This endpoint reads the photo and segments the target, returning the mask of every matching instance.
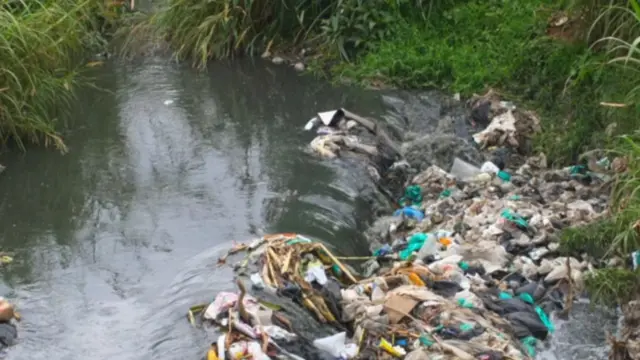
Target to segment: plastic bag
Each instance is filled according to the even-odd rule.
[[[528,336],[532,336],[540,340],[545,340],[548,334],[548,330],[545,324],[539,319],[538,315],[534,312],[526,311],[528,312],[516,312],[510,313],[504,316],[507,321],[511,323],[514,333],[517,338],[523,338]]]
[[[247,354],[251,355],[251,359],[258,360],[270,360],[270,357],[262,351],[261,346],[258,342],[253,341],[249,342],[245,341],[239,341],[230,345],[228,352],[229,352],[231,359],[245,359]]]
[[[484,162],[480,169],[481,172],[496,174],[500,171],[500,168],[492,162],[490,161]]]
[[[410,257],[412,253],[416,251],[420,251],[423,246],[430,240],[428,234],[422,233],[414,233],[409,239],[407,248],[399,252],[399,256],[401,260],[405,260]]]
[[[453,164],[449,173],[454,176],[458,179],[463,180],[468,180],[482,173],[481,169],[460,159],[456,157],[453,162]]]
[[[425,216],[423,212],[415,208],[408,206],[401,209],[396,210],[393,215],[396,216],[400,216],[404,214],[407,218],[414,219],[418,221],[422,221],[423,220]]]
[[[328,281],[322,262],[318,261],[314,261],[309,263],[305,276],[305,281],[310,283],[314,281],[321,285],[325,285]]]
[[[345,344],[346,338],[346,332],[343,332],[327,337],[314,340],[313,345],[318,349],[325,352],[329,353],[332,357],[337,358],[342,358],[347,359],[353,357],[357,354],[358,348],[355,344]]]

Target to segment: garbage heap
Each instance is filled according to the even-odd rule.
[[[380,221],[389,225],[370,256],[351,258],[337,257],[324,245],[297,234],[276,234],[234,247],[229,254],[248,253],[234,268],[238,276],[250,279],[253,289],[288,298],[307,309],[319,323],[332,325],[335,335],[313,340],[299,336],[296,324],[287,320],[291,310],[280,308],[276,311],[247,296],[243,283],[239,283],[240,295],[220,294],[210,306],[200,308],[206,318],[227,330],[209,351],[219,359],[228,354],[233,360],[249,353],[255,358],[299,358],[285,349],[287,342],[307,342],[334,358],[349,359],[403,358],[408,359],[521,359],[535,357],[536,345],[555,331],[550,313],[566,313],[582,289],[583,274],[590,266],[587,260],[559,256],[558,234],[562,228],[592,221],[604,213],[607,196],[600,196],[608,180],[606,176],[575,167],[559,170],[544,170],[544,155],[531,158],[512,175],[486,163],[479,169],[456,158],[451,174],[433,165],[413,178],[393,215]],[[219,305],[223,296],[228,297],[223,308]]]
[[[235,246],[219,263],[224,264],[241,253],[247,255],[233,265],[238,278],[239,293],[219,293],[211,304],[193,307],[189,313],[193,324],[200,318],[217,326],[223,332],[209,350],[208,359],[239,359],[302,358],[290,349],[305,347],[318,349],[330,359],[523,359],[535,357],[536,345],[555,331],[550,314],[566,314],[582,289],[584,272],[590,269],[589,259],[560,256],[559,233],[563,228],[592,222],[605,213],[612,165],[605,159],[557,170],[549,170],[544,154],[528,158],[519,168],[508,168],[505,161],[488,161],[478,167],[455,157],[449,172],[433,165],[409,178],[394,213],[377,220],[365,234],[372,244],[371,255],[357,258],[336,256],[323,244],[298,234],[274,234]],[[341,109],[321,114],[308,123],[307,129],[323,124],[310,147],[321,156],[336,157],[344,149],[367,156],[399,159],[400,152],[385,132],[368,120]],[[290,319],[295,309],[288,306],[277,306],[263,299],[266,295],[289,299],[313,316],[320,327],[330,326],[333,335],[314,339],[302,334],[301,324]],[[506,143],[522,144],[526,142],[507,109],[506,126],[491,126],[476,141],[487,146]],[[375,136],[371,146],[361,143],[353,133],[359,125]],[[371,172],[380,181],[405,165],[399,160],[382,174]],[[253,297],[244,286],[246,280],[251,282]],[[305,358],[324,358],[306,353]],[[490,104],[484,106],[487,114],[492,108]]]

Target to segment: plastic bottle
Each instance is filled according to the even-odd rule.
[[[438,253],[439,245],[438,241],[434,237],[434,236],[430,234],[426,234],[427,238],[418,252],[417,257],[419,259],[423,259],[428,256],[431,255],[435,255]]]

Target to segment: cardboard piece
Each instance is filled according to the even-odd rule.
[[[397,323],[403,319],[406,314],[410,313],[419,301],[407,296],[392,294],[386,300],[384,306],[391,324]]]

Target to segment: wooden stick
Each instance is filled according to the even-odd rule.
[[[268,255],[271,257],[271,261],[275,264],[277,269],[281,269],[282,266],[278,260],[278,257],[272,247],[269,247],[267,250]]]
[[[269,268],[267,263],[266,262],[263,266],[262,271],[262,277],[264,281],[266,284],[267,285],[271,287],[274,287],[275,283],[271,280],[269,272]]]
[[[565,300],[564,308],[563,313],[568,316],[571,311],[573,303],[574,294],[574,290],[575,284],[573,280],[572,273],[570,257],[567,257],[566,262],[566,266],[568,273],[568,277],[567,282],[568,280],[569,291]]]
[[[271,261],[271,257],[268,251],[266,255],[267,264],[269,272],[270,273],[273,280],[274,285],[276,285],[276,287],[280,287],[280,283],[276,274],[275,270]]]
[[[353,284],[357,283],[357,281],[349,271],[324,245],[324,244],[319,243],[317,246],[321,248],[327,255],[341,270],[349,279]]]
[[[293,253],[293,249],[289,250],[285,256],[285,257],[282,268],[281,267],[281,272],[283,275],[288,272],[290,263]]]
[[[377,258],[376,256],[350,256],[352,257],[346,256],[341,257],[339,256],[334,257],[339,260],[345,260],[350,261],[348,260],[359,261],[364,261]]]

